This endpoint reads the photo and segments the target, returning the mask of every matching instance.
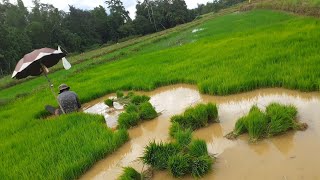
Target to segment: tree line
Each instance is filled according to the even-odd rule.
[[[82,52],[89,48],[96,47],[102,44],[117,42],[119,40],[133,36],[149,34],[192,21],[198,16],[202,14],[218,10],[234,4],[241,0],[222,0],[204,5],[200,5],[195,9],[189,10],[184,0],[143,0],[137,2],[135,19],[131,19],[121,0],[109,0],[105,1],[109,11],[102,6],[95,7],[93,10],[83,10],[69,5],[69,12],[65,12],[56,8],[52,5],[42,3],[38,0],[33,0],[33,7],[29,10],[24,4],[22,0],[17,0],[16,4],[9,3],[9,0],[3,0],[0,4],[0,76],[11,73],[17,62],[25,54],[35,49],[46,47],[50,47],[55,48],[59,45],[69,52]]]

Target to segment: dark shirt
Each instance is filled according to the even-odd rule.
[[[79,101],[78,97],[76,93],[71,91],[65,91],[61,93],[60,93],[58,97],[58,100],[60,104],[65,112],[65,113],[69,113],[77,111],[78,111],[80,107],[81,109],[81,105]]]

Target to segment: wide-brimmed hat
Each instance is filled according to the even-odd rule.
[[[64,90],[68,90],[71,88],[69,86],[65,84],[61,84],[59,87],[59,89],[60,93],[64,91]]]

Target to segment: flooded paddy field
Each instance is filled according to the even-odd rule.
[[[219,116],[220,123],[212,124],[207,127],[198,130],[193,133],[194,138],[204,139],[207,143],[209,152],[217,155],[217,161],[213,167],[213,171],[202,179],[320,179],[320,173],[318,170],[320,163],[320,156],[317,155],[320,150],[320,93],[306,93],[278,88],[262,89],[240,94],[225,96],[213,96],[200,94],[196,86],[180,84],[178,85],[163,87],[151,92],[137,92],[137,94],[144,94],[150,96],[152,104],[161,115],[155,119],[141,124],[129,130],[130,137],[130,141],[125,144],[114,153],[100,161],[81,177],[81,179],[115,179],[122,173],[122,167],[131,166],[140,171],[147,169],[139,160],[142,155],[144,148],[151,141],[169,141],[170,116],[182,113],[188,107],[200,103],[205,103],[212,102],[218,104]],[[272,102],[278,102],[282,104],[292,104],[296,106],[298,110],[298,120],[308,124],[309,128],[305,131],[290,132],[285,134],[260,141],[254,144],[248,144],[248,139],[247,135],[243,135],[237,140],[232,141],[222,137],[232,130],[237,119],[246,114],[250,109],[252,105],[256,105],[263,110]],[[84,105],[84,112],[93,113],[104,115],[107,125],[111,127],[116,127],[117,123],[117,117],[121,112],[122,107],[116,104],[113,110],[102,103],[107,98],[114,96],[114,93]],[[167,171],[156,171],[152,179],[174,179]],[[191,177],[184,177],[184,179],[194,179]]]

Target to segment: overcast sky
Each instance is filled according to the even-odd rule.
[[[69,8],[68,5],[72,5],[76,7],[76,8],[85,9],[92,9],[97,6],[101,5],[106,8],[105,0],[40,0],[41,3],[45,3],[52,4],[56,7],[61,10],[68,11]],[[122,0],[126,9],[130,12],[130,16],[133,18],[135,15],[135,7],[137,0]],[[213,0],[185,0],[186,3],[189,9],[191,9],[197,7],[197,4],[203,4],[207,2]],[[29,8],[33,6],[32,4],[32,0],[23,0],[24,4]],[[16,4],[16,0],[11,0],[9,1]]]

